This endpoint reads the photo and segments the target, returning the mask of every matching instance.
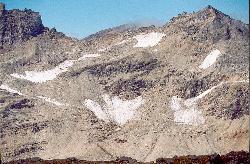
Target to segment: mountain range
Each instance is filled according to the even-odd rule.
[[[249,147],[249,70],[249,25],[234,19],[210,6],[193,13],[181,13],[162,26],[153,26],[143,27],[135,25],[123,25],[101,31],[80,40],[65,35],[54,28],[50,29],[43,25],[40,14],[29,9],[21,10],[6,10],[4,4],[0,4],[0,118],[0,149],[3,162],[38,157],[45,160],[73,158],[91,161],[111,161],[123,156],[130,157],[142,162],[154,161],[158,158],[170,158],[175,156],[196,155],[226,154],[232,151],[248,151]]]

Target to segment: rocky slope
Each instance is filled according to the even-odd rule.
[[[127,156],[142,162],[154,161],[158,158],[185,155],[203,155],[216,153],[225,154],[231,151],[248,151],[249,140],[248,135],[249,118],[248,85],[249,51],[248,43],[249,33],[247,25],[224,14],[210,6],[193,14],[183,13],[173,19],[162,27],[148,27],[122,26],[112,29],[105,30],[81,40],[77,40],[66,36],[53,29],[49,29],[43,26],[39,15],[29,10],[22,11],[16,10],[6,11],[2,6],[0,21],[7,23],[0,28],[2,44],[0,58],[0,114],[1,118],[0,127],[0,148],[4,162],[26,158],[39,157],[43,159],[56,159],[72,157],[89,161],[112,160],[122,156]]]

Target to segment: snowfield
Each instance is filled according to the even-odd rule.
[[[178,123],[183,124],[196,125],[203,124],[205,121],[204,117],[202,116],[202,112],[199,111],[197,107],[197,101],[205,96],[214,90],[218,87],[222,86],[223,84],[236,83],[249,83],[249,81],[245,80],[240,80],[238,81],[232,81],[222,82],[215,86],[205,91],[199,95],[195,97],[188,99],[185,100],[181,98],[178,98],[178,96],[173,96],[171,100],[171,108],[174,112],[174,121]]]
[[[69,70],[69,68],[73,66],[76,61],[82,61],[88,58],[97,57],[101,56],[98,54],[86,54],[76,60],[67,60],[63,62],[57,66],[53,69],[44,71],[25,71],[25,75],[14,73],[10,75],[16,78],[23,79],[36,83],[43,83],[54,79],[60,74]]]
[[[102,96],[102,97],[105,103],[103,106],[99,105],[100,104],[90,99],[86,99],[84,103],[86,107],[94,113],[97,117],[98,118],[105,121],[106,122],[113,122],[119,125],[123,125],[129,121],[130,120],[134,119],[137,115],[137,110],[144,102],[144,101],[141,96],[138,97],[132,100],[123,100],[116,96],[112,98],[108,95],[106,94]]]
[[[25,95],[20,92],[16,90],[11,88],[7,85],[6,84],[2,84],[0,87],[0,89],[6,90],[7,91],[11,93],[15,93],[19,95]]]
[[[207,56],[199,67],[201,69],[206,69],[215,63],[218,57],[221,56],[221,52],[220,51],[216,49],[217,50],[214,50],[208,55]]]
[[[58,75],[64,72],[68,71],[69,67],[73,66],[74,60],[66,60],[58,66],[53,69],[50,70],[37,72],[38,71],[25,71],[25,75],[18,74],[14,73],[10,75],[13,76],[13,77],[23,79],[28,80],[32,82],[38,83],[42,83],[47,81],[55,79]]]
[[[181,98],[176,97],[178,96],[173,96],[171,102],[171,108],[174,112],[174,121],[180,124],[196,125],[203,124],[205,121],[204,117],[203,117],[201,112],[200,111],[196,109],[196,102],[194,101],[191,102],[193,103],[186,103],[184,102],[189,100],[184,100]]]
[[[134,37],[132,38],[135,38],[137,40],[137,44],[132,47],[140,47],[144,48],[147,47],[152,47],[158,44],[165,35],[166,34],[154,32],[150,32],[152,33],[145,34],[141,34]]]

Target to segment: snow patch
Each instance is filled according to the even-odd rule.
[[[135,38],[137,40],[137,44],[133,46],[136,47],[144,47],[142,48],[148,47],[152,47],[159,43],[161,40],[163,36],[164,38],[165,34],[161,33],[153,32],[146,34],[141,34],[134,37],[132,38]]]
[[[101,106],[96,102],[92,100],[88,99],[86,99],[85,102],[85,106],[93,112],[97,117],[98,118],[104,120],[106,122],[108,122],[109,118],[108,118],[106,113],[103,111]]]
[[[183,124],[196,125],[203,124],[205,121],[204,117],[202,116],[202,112],[200,112],[197,108],[197,101],[202,98],[208,94],[213,90],[218,87],[224,84],[224,82],[221,82],[221,83],[205,91],[199,95],[195,97],[187,99],[178,98],[177,96],[173,96],[171,102],[171,108],[174,112],[174,121],[178,123]]]
[[[98,118],[103,120],[107,122],[109,122],[111,121],[116,123],[120,125],[124,125],[126,123],[130,120],[135,118],[137,113],[137,110],[144,102],[143,98],[140,96],[132,100],[123,100],[116,96],[112,98],[108,95],[106,94],[102,96],[105,103],[103,106],[99,105],[100,104],[90,99],[86,99],[84,103],[86,107],[92,111]]]
[[[15,93],[19,95],[25,95],[20,92],[16,90],[11,88],[7,85],[6,84],[2,84],[0,87],[0,89],[6,90],[7,91],[11,93]]]
[[[208,55],[207,56],[199,67],[201,69],[205,69],[209,67],[215,63],[217,59],[221,54],[221,53],[220,51],[216,49],[217,50],[214,50]]]
[[[64,106],[66,105],[62,103],[57,101],[54,99],[53,99],[46,97],[42,96],[38,96],[36,97],[44,100],[44,101],[49,102],[55,105],[60,106]]]
[[[53,69],[45,71],[38,71],[40,72],[34,71],[25,71],[25,75],[14,73],[10,75],[13,76],[13,77],[23,79],[28,80],[32,82],[38,83],[42,83],[47,81],[55,79],[58,75],[64,72],[68,71],[69,67],[70,67],[74,64],[75,60],[66,60],[58,66]]]
[[[98,57],[101,55],[99,54],[86,54],[76,60],[67,60],[63,62],[57,66],[53,69],[44,71],[25,71],[25,75],[14,73],[10,75],[16,78],[28,80],[35,83],[43,83],[54,79],[60,74],[69,70],[69,68],[73,66],[76,61],[81,61],[86,59],[87,58]]]
[[[197,109],[197,101],[205,96],[214,90],[218,87],[222,86],[223,84],[236,83],[249,83],[249,81],[247,80],[239,80],[237,81],[232,81],[222,82],[215,86],[214,86],[195,97],[187,99],[178,98],[178,96],[173,96],[171,100],[171,108],[174,112],[174,121],[178,123],[183,124],[196,125],[203,124],[205,121],[204,117],[202,116],[202,112]]]
[[[184,102],[186,101],[181,98],[176,97],[178,96],[173,96],[172,99],[171,104],[171,108],[174,112],[174,121],[180,124],[196,125],[203,124],[205,121],[204,117],[203,117],[201,112],[200,111],[196,109],[196,105],[195,101],[192,101],[192,103],[186,103]]]

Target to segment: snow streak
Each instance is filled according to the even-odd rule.
[[[11,88],[7,85],[6,84],[2,84],[0,87],[0,89],[6,90],[7,91],[11,93],[15,93],[19,95],[25,95],[20,92],[16,90]]]
[[[43,83],[54,79],[60,74],[69,70],[69,68],[73,66],[76,61],[82,61],[88,58],[97,57],[101,56],[98,54],[86,54],[76,60],[67,60],[63,62],[54,68],[49,70],[43,71],[25,71],[25,75],[14,73],[10,75],[16,78],[23,79],[36,83]]]

